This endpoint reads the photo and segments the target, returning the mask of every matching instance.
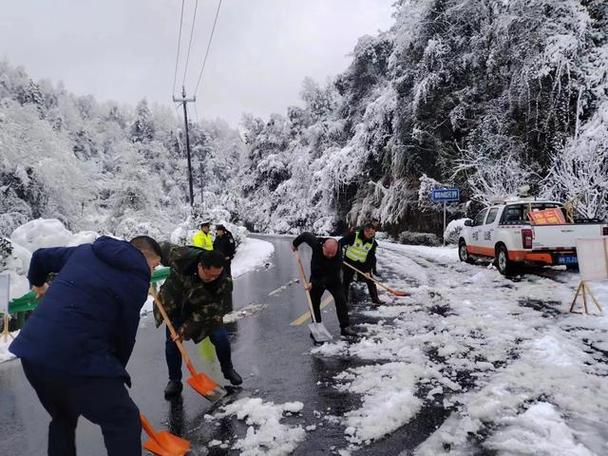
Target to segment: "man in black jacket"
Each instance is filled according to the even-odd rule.
[[[374,305],[381,305],[376,285],[369,277],[370,271],[375,271],[376,265],[376,255],[377,243],[375,240],[376,226],[370,223],[365,225],[362,229],[357,230],[343,237],[340,241],[341,248],[346,248],[345,258],[344,261],[367,275],[358,274],[360,280],[363,280],[367,285],[370,296]],[[343,267],[344,291],[345,295],[349,301],[350,289],[350,285],[355,275],[355,271],[345,264]]]
[[[348,310],[340,273],[342,258],[338,243],[334,238],[320,239],[305,231],[293,241],[293,251],[295,252],[302,243],[308,244],[312,248],[311,271],[309,290],[316,321],[321,323],[320,301],[325,290],[329,291],[334,300],[342,336],[355,336],[356,332],[349,326]]]
[[[216,227],[216,237],[213,246],[214,250],[219,251],[224,255],[225,260],[226,264],[225,269],[229,277],[232,277],[231,270],[231,263],[234,258],[236,250],[236,245],[232,233],[226,229],[224,225],[218,224]]]

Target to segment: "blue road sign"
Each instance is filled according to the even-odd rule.
[[[457,188],[445,188],[441,189],[433,189],[431,197],[433,202],[440,203],[460,202],[460,190]]]

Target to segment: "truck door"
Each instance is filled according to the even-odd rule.
[[[488,252],[484,252],[482,241],[482,230],[483,226],[488,210],[489,209],[483,209],[474,219],[471,228],[471,239],[469,247],[469,252],[473,254],[480,255],[484,255]]]
[[[485,249],[490,249],[487,250],[488,254],[494,254],[495,236],[495,229],[496,225],[495,223],[500,207],[493,207],[489,209],[487,216],[483,225],[481,226],[480,241],[481,246]]]

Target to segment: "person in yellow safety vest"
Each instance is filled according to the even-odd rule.
[[[375,239],[377,224],[368,223],[361,229],[355,231],[345,236],[339,241],[342,248],[347,248],[344,257],[344,261],[362,272],[369,274],[376,269],[376,250],[378,245]],[[367,277],[357,273],[359,280],[363,280],[367,285],[368,289],[373,305],[377,306],[382,304],[378,296],[377,288],[375,283]],[[350,301],[350,285],[355,275],[355,271],[346,265],[343,265],[343,280],[345,292],[348,301]]]
[[[210,221],[202,223],[198,232],[196,232],[192,238],[192,245],[209,251],[213,251],[213,240],[211,234],[209,233],[210,229]]]

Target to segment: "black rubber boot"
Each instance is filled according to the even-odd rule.
[[[243,381],[241,376],[233,369],[235,368],[229,368],[223,371],[223,373],[224,377],[228,380],[229,380],[231,384],[237,386],[237,385],[241,385]]]
[[[168,399],[173,398],[177,396],[181,393],[183,389],[183,385],[180,381],[176,381],[170,380],[167,385],[164,392],[165,398],[166,399]]]
[[[354,337],[358,335],[351,327],[343,327],[345,328],[341,328],[341,335],[345,337]]]

